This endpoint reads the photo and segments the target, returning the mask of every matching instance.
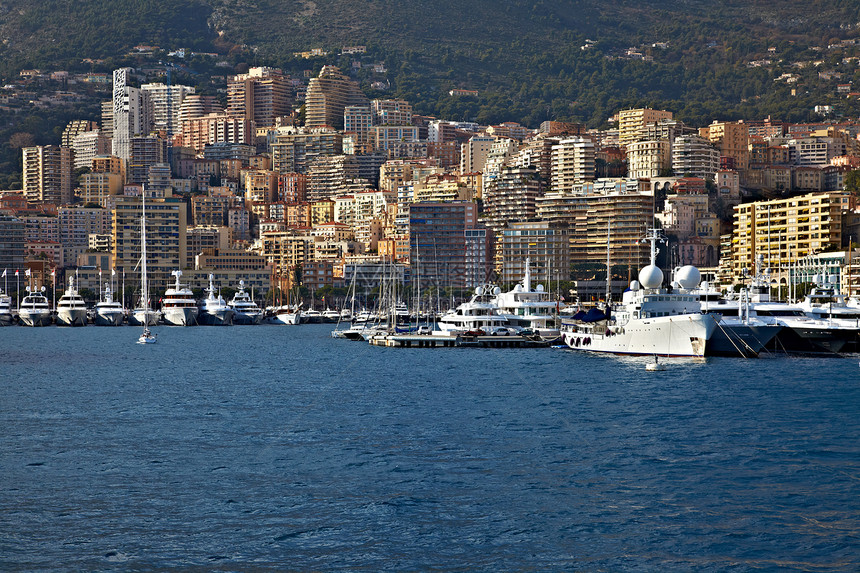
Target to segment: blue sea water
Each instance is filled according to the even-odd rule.
[[[5,571],[71,570],[520,571],[750,571],[857,571],[860,567],[860,373],[857,356],[843,359],[794,358],[674,360],[664,372],[645,372],[645,359],[584,355],[561,349],[389,349],[329,338],[330,325],[158,328],[158,345],[136,345],[137,328],[0,328],[0,568]]]

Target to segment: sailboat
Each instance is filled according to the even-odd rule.
[[[146,239],[145,222],[145,188],[142,192],[141,242],[141,280],[142,302],[142,308],[145,310],[149,309],[147,275]],[[137,344],[153,344],[157,342],[157,336],[150,331],[146,320],[143,320],[143,332],[138,339]]]

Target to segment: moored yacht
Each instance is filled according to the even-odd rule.
[[[124,310],[121,303],[113,300],[110,286],[106,285],[104,291],[103,300],[96,304],[95,309],[94,324],[98,326],[118,326],[122,325],[124,314]]]
[[[216,295],[214,284],[214,275],[209,273],[209,286],[206,290],[208,294],[202,303],[198,317],[198,322],[200,325],[217,326],[231,326],[234,313],[233,309],[226,303],[223,297],[219,293]]]
[[[165,293],[162,306],[163,319],[166,324],[172,326],[189,326],[196,325],[199,311],[192,291],[186,286],[180,284],[181,270],[175,270],[171,273],[175,278],[175,284],[172,288],[168,288]]]
[[[13,315],[11,305],[11,297],[0,290],[0,326],[9,326],[13,324]]]
[[[28,293],[21,302],[18,312],[20,324],[33,327],[44,326],[49,326],[52,322],[52,313],[48,300],[44,295],[44,286],[41,291],[28,291]]]
[[[663,289],[663,271],[656,266],[657,242],[660,238],[657,230],[651,230],[647,238],[651,243],[651,263],[639,271],[639,280],[632,281],[629,289],[625,291],[620,304],[609,305],[603,310],[595,308],[587,313],[567,319],[562,324],[562,338],[568,347],[583,351],[622,354],[699,357],[705,356],[707,343],[717,326],[717,318],[700,312],[699,296],[692,292],[701,280],[699,270],[692,266],[682,267],[676,276],[679,289]]]
[[[228,304],[234,310],[233,320],[233,324],[240,325],[258,325],[262,322],[263,312],[244,289],[244,281],[240,280],[239,289]]]
[[[70,275],[68,287],[57,303],[57,326],[86,326],[87,322],[87,310],[86,305],[75,286],[75,277]]]
[[[530,261],[527,257],[525,273],[522,281],[510,291],[498,294],[493,301],[499,308],[499,314],[506,318],[508,325],[515,328],[526,329],[543,338],[556,338],[561,334],[555,323],[555,316],[559,309],[559,303],[552,299],[552,295],[544,290],[543,285],[538,284],[533,290],[531,284]]]
[[[284,305],[280,306],[267,308],[267,314],[266,323],[276,325],[299,325],[302,321],[302,313],[299,307],[291,305]]]
[[[508,333],[508,320],[499,313],[499,307],[491,300],[501,293],[501,288],[491,285],[484,285],[476,288],[470,300],[459,305],[454,309],[447,312],[440,317],[438,324],[439,331],[456,334],[473,332],[472,333],[494,334],[498,332]]]

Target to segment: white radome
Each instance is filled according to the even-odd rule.
[[[686,289],[692,289],[696,288],[701,280],[701,273],[695,266],[687,265],[679,269],[676,275],[676,280],[680,285],[682,287]]]
[[[662,285],[663,279],[663,273],[661,269],[655,265],[648,265],[640,270],[639,275],[639,282],[644,288],[651,289],[657,289]]]

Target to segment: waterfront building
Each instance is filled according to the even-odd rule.
[[[512,222],[502,231],[497,248],[501,253],[500,281],[502,285],[513,285],[525,277],[527,261],[530,269],[532,280],[546,284],[550,281],[568,280],[570,273],[570,255],[568,234],[569,230],[567,224],[545,221]]]
[[[422,288],[431,286],[439,287],[472,288],[484,283],[490,270],[489,244],[486,229],[479,225],[477,205],[471,202],[454,201],[450,202],[417,202],[409,205],[410,245],[410,259],[414,276],[420,277]]]
[[[804,257],[823,250],[839,249],[843,243],[843,229],[842,224],[844,212],[855,208],[856,199],[846,192],[830,192],[826,193],[811,193],[790,198],[746,203],[735,206],[732,242],[732,270],[735,282],[743,280],[745,268],[748,274],[754,272],[756,256],[760,254],[764,257],[764,265],[769,268],[782,268]]]
[[[170,198],[160,199],[147,197],[146,206],[147,228],[147,265],[150,284],[154,290],[164,289],[174,282],[171,272],[178,269],[185,269],[187,265],[187,248],[186,203],[180,199]],[[134,283],[141,255],[140,224],[142,209],[140,196],[120,196],[115,199],[112,214],[112,229],[113,255],[118,272],[124,269],[129,283]]]

